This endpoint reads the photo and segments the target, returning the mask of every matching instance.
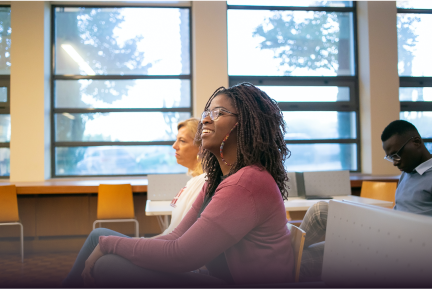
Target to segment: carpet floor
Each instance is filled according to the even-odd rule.
[[[56,288],[61,287],[61,283],[71,269],[74,262],[77,256],[77,253],[50,253],[44,254],[25,255],[23,264],[19,254],[15,255],[0,255],[0,287],[17,288],[39,288],[43,287]]]

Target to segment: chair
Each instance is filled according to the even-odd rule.
[[[135,236],[139,238],[139,224],[135,217],[133,199],[132,188],[130,184],[113,185],[101,184],[98,189],[97,218],[93,224],[93,229],[95,229],[96,223],[119,222],[135,222],[136,229],[135,232]]]
[[[160,201],[169,201],[171,202],[181,189],[185,187],[186,183],[192,178],[186,174],[148,174],[147,177],[148,181],[147,196],[147,202]],[[170,224],[170,220],[169,215],[156,215],[157,219],[162,232],[168,228]]]
[[[299,282],[300,269],[301,265],[302,255],[304,247],[305,239],[306,232],[298,227],[289,223],[288,222],[287,226],[291,233],[291,243],[293,248],[294,256],[294,264],[295,278],[295,282]]]
[[[367,181],[363,181],[362,184],[360,197],[368,198],[380,200],[393,202],[393,206],[395,203],[395,194],[397,186],[397,182],[379,182]]]
[[[19,220],[18,207],[17,197],[16,190],[16,185],[9,185],[7,186],[0,186],[0,225],[19,225],[20,227],[21,256],[21,262],[23,262],[24,255],[24,251],[23,244],[24,246],[23,237],[23,226]]]
[[[328,213],[326,239],[324,250],[322,273],[322,279],[325,283],[325,287],[334,288],[373,288],[432,287],[432,279],[428,270],[432,265],[432,252],[431,248],[432,242],[432,218],[428,216],[383,208],[377,206],[347,201],[330,200]]]

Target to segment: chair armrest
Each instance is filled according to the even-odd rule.
[[[293,221],[289,221],[287,222],[298,227],[301,225],[302,221],[303,220],[291,220]]]

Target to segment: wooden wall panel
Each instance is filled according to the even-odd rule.
[[[156,217],[148,216],[145,215],[145,207],[147,198],[145,194],[134,194],[134,205],[135,215],[139,223],[139,235],[143,236],[147,234],[160,234],[161,230],[158,224]],[[133,236],[135,233],[135,224],[131,222],[126,222],[124,223],[103,223],[101,226],[121,233],[127,235]],[[90,219],[89,221],[92,225],[97,215],[97,196],[91,196],[90,199],[90,214],[89,212]],[[99,225],[96,226],[99,227]]]
[[[162,232],[160,228],[156,217],[154,216],[146,216],[145,213],[145,207],[147,199],[147,195],[141,194],[134,196],[135,213],[140,225],[140,235],[149,234],[159,234]]]
[[[40,196],[37,198],[36,223],[36,232],[38,236],[58,236],[81,235],[88,235],[91,230],[91,226],[88,222],[89,218],[89,197],[84,195],[80,195],[78,196]]]

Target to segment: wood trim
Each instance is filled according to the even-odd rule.
[[[398,182],[400,176],[399,175],[395,176],[375,176],[367,174],[351,173],[350,177],[351,187],[352,188],[361,188],[363,180],[364,181],[368,181],[387,182]]]
[[[17,187],[17,194],[20,195],[46,194],[48,195],[55,194],[84,194],[93,193],[98,194],[98,186],[86,186],[74,185],[76,186],[71,185],[65,186],[52,185],[50,186],[29,186]],[[134,193],[147,193],[147,185],[136,185],[131,187]]]
[[[86,180],[51,180],[43,182],[14,183],[8,182],[0,182],[0,185],[8,185],[15,184],[17,188],[17,195],[40,195],[67,194],[97,194],[99,184],[126,184],[128,183],[132,185],[132,191],[135,193],[147,193],[147,178],[136,178],[134,179],[108,179]],[[355,173],[351,173],[350,180],[351,188],[361,188],[363,180],[364,181],[398,182],[400,176],[376,176],[365,174]]]

